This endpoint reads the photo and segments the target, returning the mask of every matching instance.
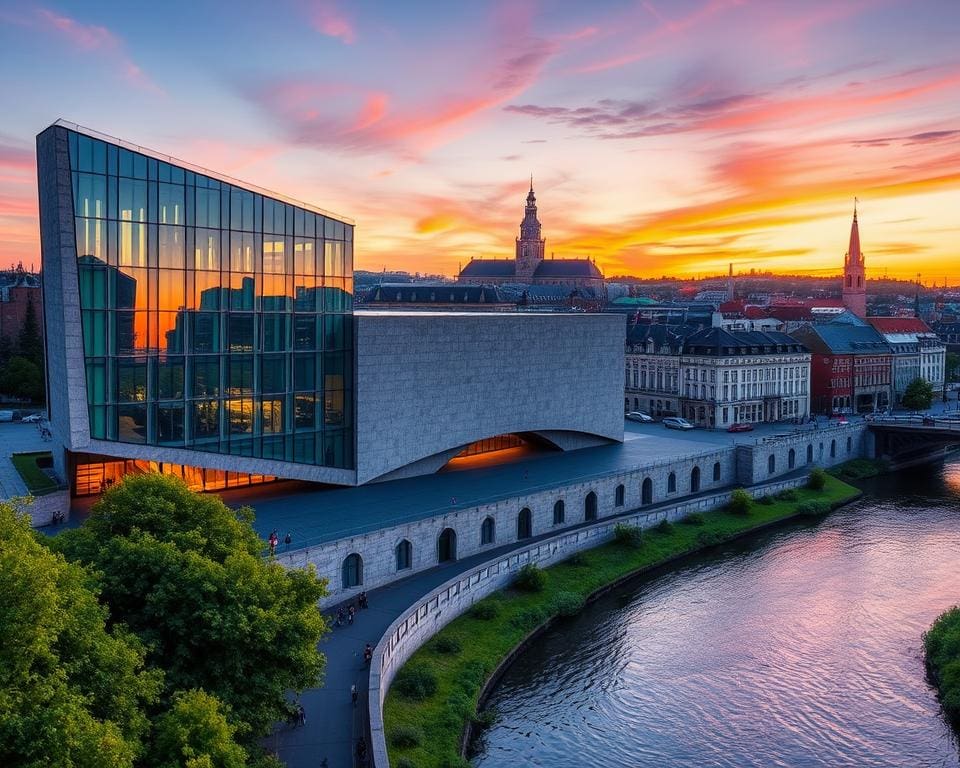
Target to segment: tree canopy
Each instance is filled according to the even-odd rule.
[[[251,510],[232,511],[217,496],[193,494],[180,479],[154,474],[131,476],[105,492],[83,527],[58,534],[53,545],[70,559],[90,566],[98,576],[102,596],[115,622],[123,622],[145,644],[147,665],[164,671],[163,702],[172,702],[176,711],[212,718],[210,705],[196,695],[185,697],[177,692],[201,690],[223,703],[226,720],[241,741],[249,747],[286,713],[286,693],[319,684],[324,661],[316,646],[327,628],[316,604],[325,593],[325,584],[311,570],[288,571],[265,557],[263,543],[251,527]]]
[[[149,725],[146,709],[158,699],[161,674],[144,669],[144,650],[140,642],[121,626],[107,627],[107,609],[98,603],[96,591],[88,573],[38,543],[27,521],[10,504],[0,503],[0,716],[0,764],[7,766],[63,766],[67,768],[123,768],[134,765],[143,752]]]
[[[913,410],[924,410],[930,408],[932,404],[934,394],[932,385],[923,378],[916,378],[906,387],[902,400],[903,407]]]

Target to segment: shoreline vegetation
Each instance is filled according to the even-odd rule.
[[[391,766],[395,768],[459,768],[470,764],[462,756],[471,732],[488,727],[496,721],[496,713],[482,710],[483,698],[508,665],[534,637],[555,621],[577,614],[586,603],[629,579],[685,556],[795,517],[818,517],[861,496],[860,490],[816,468],[805,487],[755,499],[745,490],[735,491],[728,506],[705,513],[693,513],[677,523],[663,522],[647,531],[630,525],[617,525],[613,542],[579,553],[545,570],[526,565],[512,585],[477,602],[468,612],[451,622],[413,654],[394,679],[384,704],[384,721]]]
[[[927,670],[930,678],[937,688],[940,702],[945,715],[957,734],[960,735],[960,604],[940,615],[923,637]]]

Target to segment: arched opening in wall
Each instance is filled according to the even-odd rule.
[[[557,500],[554,505],[553,512],[553,525],[562,525],[565,521],[565,502],[562,500]]]
[[[641,505],[650,505],[653,501],[653,485],[652,480],[648,477],[643,480],[641,487]]]
[[[714,482],[720,482],[722,475],[721,466],[720,462],[715,462],[713,466],[713,471],[712,476]]]
[[[774,474],[776,470],[776,458],[774,454],[771,454],[768,458],[768,474]]]
[[[510,433],[482,439],[469,444],[463,448],[438,471],[454,471],[512,462],[559,450],[554,444],[534,433]]]
[[[625,487],[623,484],[619,484],[615,490],[615,506],[619,507],[625,505]]]
[[[813,462],[813,445],[811,444],[807,446],[806,453],[806,463],[809,464]]]
[[[488,545],[494,543],[495,539],[495,520],[489,516],[483,520],[481,527],[481,534],[480,541],[481,545]]]
[[[530,509],[525,507],[519,512],[517,520],[517,539],[519,540],[529,538],[532,536],[532,514]]]
[[[667,488],[668,493],[672,493],[676,492],[676,477],[675,473],[671,472],[668,477]]]
[[[348,589],[363,585],[363,564],[361,556],[356,553],[352,553],[344,559],[342,567],[342,583],[343,589]]]
[[[692,494],[700,491],[700,470],[699,466],[694,466],[691,472],[690,479],[690,490]]]
[[[412,543],[405,539],[398,543],[395,549],[396,565],[396,570],[399,571],[412,568]]]
[[[597,496],[595,492],[591,491],[586,495],[584,502],[584,519],[588,521],[597,520],[597,509],[598,507]]]
[[[455,531],[451,528],[446,528],[439,534],[437,547],[439,563],[454,561],[457,559],[457,539]]]
[[[792,447],[788,453],[788,468],[792,470],[795,468],[796,459],[796,455],[795,451]]]
[[[832,438],[831,442],[830,451],[830,457],[832,458],[836,458],[836,440]]]

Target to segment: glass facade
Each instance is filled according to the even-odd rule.
[[[69,130],[69,142],[83,338],[91,438],[180,448],[349,469],[354,467],[352,296],[353,227],[349,223]]]

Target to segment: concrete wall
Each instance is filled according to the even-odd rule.
[[[622,439],[623,356],[625,327],[621,316],[589,314],[480,313],[356,313],[357,383],[357,483],[400,477],[403,469],[419,461],[421,471],[432,471],[461,447],[480,439],[506,433],[559,431],[590,436],[592,445]]]
[[[763,438],[752,445],[737,445],[737,481],[745,486],[764,482],[808,466],[831,467],[852,459],[870,456],[869,428],[861,422],[800,432],[783,436]],[[793,450],[793,467],[790,461],[790,451]],[[769,463],[773,457],[773,470]],[[812,448],[812,452],[808,454],[808,448]]]
[[[69,491],[62,490],[53,492],[40,496],[29,496],[13,500],[16,507],[24,514],[30,517],[31,526],[35,528],[50,525],[53,521],[53,514],[58,511],[62,513],[65,519],[69,518],[70,510],[70,500]]]
[[[576,552],[595,547],[613,539],[615,524],[622,523],[648,528],[664,520],[676,521],[695,511],[706,511],[729,501],[730,490],[720,492],[652,512],[640,512],[604,521],[533,543],[529,547],[518,549],[486,562],[457,576],[420,598],[393,622],[376,646],[370,668],[368,701],[373,768],[385,768],[389,765],[383,719],[383,704],[394,676],[413,653],[450,622],[465,612],[475,603],[512,582],[521,568],[530,562],[545,568],[566,559]],[[756,496],[774,493],[804,484],[806,477],[773,482],[751,490]]]
[[[312,563],[329,582],[329,594],[321,605],[335,604],[363,590],[368,590],[438,565],[438,536],[448,527],[456,533],[458,560],[518,540],[518,514],[526,507],[531,511],[533,537],[583,524],[585,520],[585,500],[591,492],[596,493],[598,520],[643,508],[642,484],[648,477],[652,483],[652,506],[712,490],[727,489],[736,483],[735,453],[733,447],[721,447],[700,454],[582,480],[573,479],[565,485],[529,489],[528,493],[412,522],[280,554],[277,560],[290,568],[302,568]],[[363,585],[347,590],[342,587],[342,569],[344,558],[353,553],[359,554],[363,562]],[[412,567],[401,571],[396,569],[396,545],[405,539],[412,543]],[[495,524],[494,542],[481,545],[481,525],[489,515]],[[554,526],[554,504],[564,501],[564,522]],[[699,491],[690,489],[694,466],[700,470]],[[622,484],[624,488],[624,504],[616,505],[616,487]],[[676,491],[669,491],[669,476],[675,475]],[[714,465],[719,465],[719,479],[714,479]]]

